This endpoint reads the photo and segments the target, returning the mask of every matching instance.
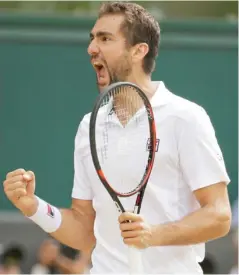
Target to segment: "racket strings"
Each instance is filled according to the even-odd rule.
[[[116,115],[123,126],[126,126],[127,124],[130,120],[138,111],[143,105],[143,102],[141,98],[136,92],[132,91],[134,88],[125,86],[120,88],[116,89],[116,91],[112,91],[114,100],[113,106]],[[136,120],[137,116],[135,116]]]
[[[101,106],[104,110],[103,120],[96,122],[96,132],[98,136],[96,138],[98,148],[100,148],[100,156],[99,161],[104,174],[112,188],[116,190],[120,194],[124,195],[130,193],[138,187],[147,167],[148,155],[146,148],[147,141],[149,137],[149,127],[146,108],[144,106],[144,102],[135,89],[130,87],[120,87],[109,92],[102,102]]]

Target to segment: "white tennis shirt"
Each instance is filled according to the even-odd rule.
[[[196,200],[193,191],[203,187],[224,181],[228,184],[230,180],[227,174],[223,159],[222,153],[218,144],[212,124],[204,109],[196,104],[173,94],[166,88],[163,82],[158,82],[158,88],[151,101],[154,111],[159,142],[159,146],[155,158],[154,166],[146,190],[141,210],[141,214],[145,217],[150,224],[160,224],[178,220],[199,208],[199,204]],[[96,240],[96,246],[92,255],[92,261],[93,267],[90,273],[128,273],[128,247],[123,243],[119,227],[118,218],[119,214],[111,198],[99,180],[94,168],[90,152],[89,139],[89,128],[90,114],[86,114],[81,122],[76,136],[74,162],[75,168],[74,185],[72,193],[73,198],[88,200],[92,200],[96,215],[94,229]],[[169,273],[173,274],[186,273],[203,273],[198,263],[203,260],[205,252],[205,244],[196,245],[157,247],[151,247],[144,250],[143,261],[145,273]],[[135,197],[120,199],[127,210],[131,209],[135,201]],[[136,155],[135,164],[137,166],[137,159],[141,157]],[[118,131],[116,126],[112,131]]]

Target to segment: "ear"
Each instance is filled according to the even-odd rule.
[[[133,47],[132,52],[132,61],[136,63],[144,59],[144,58],[147,54],[149,50],[148,44],[146,43],[141,43],[137,44]]]

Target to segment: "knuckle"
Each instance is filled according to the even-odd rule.
[[[9,182],[5,181],[3,184],[3,188],[5,192],[7,192],[9,187]]]
[[[3,184],[4,189],[7,185],[7,180],[4,180],[3,183]]]
[[[20,169],[17,169],[13,171],[7,173],[6,178],[8,179],[20,174],[22,174],[26,171],[22,168],[18,168]]]
[[[139,220],[142,221],[144,220],[144,217],[141,215],[139,215]]]
[[[10,198],[12,194],[12,191],[6,188],[4,188],[4,192],[7,197]]]
[[[6,186],[4,186],[4,193],[7,194],[8,192],[8,190]]]
[[[12,173],[13,172],[8,172],[6,176],[6,179],[10,178]]]
[[[7,189],[8,185],[6,181],[3,183],[3,187],[4,191]]]
[[[17,173],[21,174],[25,173],[25,169],[21,168],[17,169],[16,172],[19,172]]]
[[[124,228],[123,224],[120,224],[120,230],[124,230]]]
[[[139,230],[140,229],[144,229],[144,223],[143,222],[139,222],[138,225]]]

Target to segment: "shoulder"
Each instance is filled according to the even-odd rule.
[[[207,125],[211,124],[211,121],[209,116],[206,110],[200,105],[194,102],[182,97],[172,93],[168,91],[171,95],[170,100],[167,105],[167,109],[168,117],[171,117],[175,118],[177,122],[182,124],[185,125],[189,125],[193,127],[202,126],[206,127]]]
[[[200,105],[192,101],[186,99],[182,97],[175,95],[172,96],[172,100],[170,103],[170,107],[172,110],[172,114],[182,120],[184,120],[188,122],[190,122],[201,121],[199,120],[206,118],[204,117],[208,117],[208,115],[205,109]]]
[[[174,129],[181,132],[183,130],[198,133],[198,132],[210,134],[215,134],[214,128],[210,118],[206,110],[202,106],[195,102],[187,99],[172,92],[166,87],[165,87],[164,82],[161,86],[161,91],[159,91],[157,100],[159,103],[156,105],[163,107],[158,109],[161,110],[158,114],[160,119],[165,120],[168,126],[173,125]],[[161,105],[160,103],[161,99]]]
[[[89,131],[89,127],[90,121],[91,113],[87,113],[87,115],[86,113],[80,122],[78,129],[78,132],[87,133],[87,135]]]

